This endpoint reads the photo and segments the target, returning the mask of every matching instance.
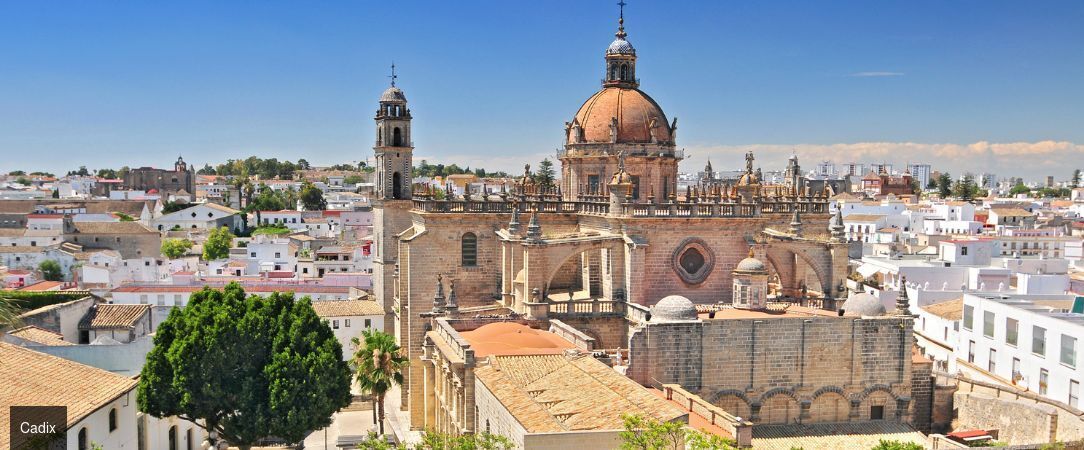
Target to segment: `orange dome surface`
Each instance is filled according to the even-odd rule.
[[[672,140],[669,125],[662,110],[652,98],[638,89],[617,87],[606,87],[589,98],[581,107],[575,117],[582,129],[584,138],[587,143],[611,143],[611,121],[615,116],[618,121],[617,143],[651,143],[651,126],[654,118],[654,134],[657,142],[668,142]],[[571,144],[577,143],[574,136],[570,136]]]
[[[575,348],[570,342],[548,331],[534,329],[521,324],[510,322],[498,322],[488,324],[471,331],[461,332],[460,335],[469,342],[477,357],[482,357],[492,355],[522,355],[561,354],[564,349]]]

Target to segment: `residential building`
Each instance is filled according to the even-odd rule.
[[[356,350],[351,339],[358,338],[363,339],[360,334],[367,329],[382,331],[384,327],[384,321],[386,313],[381,305],[367,297],[343,300],[316,301],[311,304],[319,317],[325,319],[342,346],[344,360],[349,360]]]

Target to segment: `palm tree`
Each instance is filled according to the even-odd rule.
[[[394,386],[403,384],[403,369],[408,366],[409,360],[404,354],[392,335],[377,330],[367,329],[362,334],[363,341],[355,337],[352,341],[357,349],[352,362],[356,370],[356,379],[361,390],[374,396],[380,434],[384,435],[384,399],[387,392]]]
[[[10,326],[14,327],[20,323],[19,316],[19,310],[12,299],[0,297],[0,329]]]

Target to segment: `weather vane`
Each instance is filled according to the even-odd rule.
[[[394,61],[391,65],[391,74],[389,77],[391,80],[391,86],[394,87],[396,82],[397,76],[395,72],[395,67]]]

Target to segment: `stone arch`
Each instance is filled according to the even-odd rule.
[[[882,384],[877,384],[867,388],[862,392],[856,395],[854,399],[859,402],[863,401],[870,395],[875,392],[879,391],[884,392],[888,394],[894,399],[898,399],[898,396],[893,392],[889,386]]]
[[[402,146],[403,141],[402,138],[402,130],[398,127],[393,128],[393,146],[398,147]]]
[[[780,278],[780,283],[785,295],[798,297],[800,282],[797,264],[800,260],[807,268],[813,272],[822,290],[827,296],[832,294],[831,272],[829,268],[822,267],[815,258],[802,248],[796,248],[783,242],[774,242],[768,245],[768,249],[765,253],[767,258],[776,271]]]
[[[783,388],[774,388],[761,395],[759,400],[760,406],[758,423],[765,424],[781,424],[794,423],[799,421],[801,410],[801,404],[799,399],[795,393],[789,389]]]
[[[843,389],[835,386],[825,386],[815,392],[811,401],[808,420],[815,423],[824,422],[845,422],[849,421],[851,406],[851,402],[846,396]]]
[[[557,263],[547,266],[545,274],[545,289],[548,290],[551,282],[565,264],[569,262],[572,258],[579,257],[586,252],[600,251],[604,249],[608,249],[614,251],[621,248],[621,244],[613,241],[593,241],[588,243],[582,244],[565,245],[551,246],[546,249],[546,261],[554,261]],[[605,262],[600,260],[600,268]]]
[[[721,390],[711,396],[711,403],[729,413],[748,420],[752,414],[751,402],[744,392],[739,390]]]

